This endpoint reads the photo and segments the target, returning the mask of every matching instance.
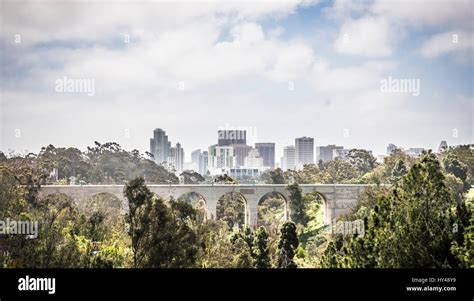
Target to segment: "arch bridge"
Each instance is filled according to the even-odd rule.
[[[237,184],[222,184],[190,185],[186,184],[176,185],[156,185],[150,184],[146,186],[154,193],[160,197],[167,199],[172,198],[176,200],[181,196],[191,193],[195,193],[199,195],[204,199],[206,206],[208,218],[215,218],[217,205],[220,198],[226,194],[230,193],[239,194],[243,197],[245,205],[246,224],[250,226],[257,226],[257,205],[270,193],[276,193],[283,197],[287,209],[290,198],[290,194],[286,184],[257,184],[253,185]],[[369,185],[353,184],[300,184],[303,195],[307,193],[317,193],[322,197],[324,204],[324,220],[325,224],[329,224],[333,219],[337,219],[342,215],[351,212],[357,205],[358,195]],[[84,201],[100,193],[108,193],[120,199],[125,209],[127,206],[127,200],[123,194],[124,185],[46,185],[41,187],[39,194],[40,198],[49,195],[57,193],[65,194],[78,201]],[[288,210],[286,210],[285,219],[288,215]]]

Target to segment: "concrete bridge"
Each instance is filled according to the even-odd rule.
[[[290,201],[289,194],[285,184],[263,184],[247,185],[241,184],[237,185],[227,184],[207,184],[205,185],[146,185],[150,190],[157,195],[165,199],[169,199],[171,197],[176,200],[181,196],[191,193],[195,193],[201,196],[204,200],[206,205],[208,218],[215,218],[218,200],[223,196],[230,193],[237,194],[243,197],[245,208],[245,221],[246,225],[254,226],[257,225],[257,205],[266,198],[269,194],[274,193],[279,195],[285,200],[285,218],[287,219],[289,212],[288,202]],[[352,211],[357,206],[357,198],[360,192],[364,190],[367,185],[349,184],[300,184],[303,194],[313,192],[317,193],[322,197],[324,204],[324,221],[327,225],[333,220],[344,214]],[[84,201],[96,195],[103,193],[107,193],[113,195],[119,199],[126,208],[127,201],[123,194],[124,185],[47,185],[42,187],[39,193],[40,198],[52,194],[59,193],[67,195],[78,201]]]

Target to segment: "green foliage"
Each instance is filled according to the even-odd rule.
[[[451,174],[460,180],[463,185],[462,192],[460,193],[465,193],[470,189],[471,185],[471,181],[469,178],[469,170],[468,166],[457,158],[457,156],[451,153],[449,153],[443,157],[442,161],[445,171],[449,174]]]
[[[187,171],[183,171],[180,175],[184,180],[184,184],[198,184],[205,181],[205,179],[203,176],[196,172],[191,170],[185,170]]]
[[[281,229],[281,234],[280,239],[278,243],[277,264],[277,268],[296,268],[297,266],[293,259],[295,255],[295,252],[298,247],[299,243],[296,231],[296,225],[292,222],[285,222]]]
[[[255,265],[256,268],[271,268],[271,262],[268,244],[268,240],[269,236],[264,227],[259,227],[255,235],[254,249]]]
[[[375,168],[376,164],[376,160],[372,154],[365,150],[361,149],[353,149],[348,152],[347,158],[349,162],[353,167],[357,169],[359,175],[363,175],[368,172]]]
[[[188,203],[179,201],[175,202],[171,201],[171,205],[169,209],[161,199],[157,199],[146,186],[143,178],[138,178],[129,182],[124,189],[124,194],[127,198],[129,202],[129,212],[127,219],[129,226],[135,267],[190,267],[194,265],[198,251],[197,246],[197,235],[188,224],[196,218],[196,211]]]
[[[239,227],[245,224],[245,200],[241,194],[237,193],[228,193],[221,197],[218,202],[216,209],[216,218],[223,221],[227,224],[229,228]]]
[[[392,170],[391,175],[391,183],[397,183],[407,172],[407,168],[403,160],[398,160]]]
[[[388,193],[376,193],[369,197],[370,201],[365,203],[351,219],[363,218],[365,227],[365,235],[362,237],[355,235],[338,236],[328,247],[321,261],[321,267],[347,267],[368,268],[372,267],[393,268],[434,268],[459,266],[459,259],[454,256],[451,250],[451,245],[456,242],[458,237],[464,235],[464,229],[460,226],[467,221],[462,216],[461,211],[446,185],[444,176],[439,162],[433,154],[428,153],[422,158],[420,163],[416,163],[404,177],[401,182]],[[462,250],[463,246],[458,246],[458,250]],[[453,231],[455,227],[459,232]]]
[[[285,184],[286,182],[283,170],[279,168],[277,168],[275,169],[269,170],[264,172],[261,177],[265,184]]]
[[[289,184],[286,189],[288,190],[290,194],[289,197],[290,219],[297,224],[302,224],[300,225],[306,226],[308,222],[308,217],[306,213],[306,205],[304,197],[303,199],[302,191],[298,184],[296,183]]]
[[[231,177],[226,174],[222,174],[224,175],[219,175],[213,179],[215,183],[230,184],[238,184],[237,180]]]

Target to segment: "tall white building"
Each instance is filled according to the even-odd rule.
[[[223,146],[213,145],[209,147],[208,158],[208,169],[212,175],[218,174],[222,174],[227,169],[231,168],[236,167],[236,158],[234,154],[234,150],[232,146]]]
[[[296,153],[295,146],[287,146],[283,148],[283,156],[281,159],[281,169],[285,171],[289,169],[293,170],[295,169],[296,161]]]
[[[184,151],[180,143],[176,143],[176,146],[170,148],[170,156],[168,162],[171,167],[173,167],[177,175],[181,174],[183,172],[184,162]]]
[[[302,137],[300,138],[296,138],[295,141],[296,163],[296,168],[298,169],[302,169],[305,164],[314,164],[314,138],[308,137]]]

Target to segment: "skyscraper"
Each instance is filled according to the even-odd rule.
[[[244,160],[247,156],[249,152],[252,148],[251,146],[244,144],[234,144],[230,145],[231,146],[234,148],[234,155],[236,158],[236,166],[244,166]]]
[[[316,163],[318,163],[321,159],[323,162],[327,162],[333,160],[333,150],[336,149],[343,149],[343,146],[329,145],[325,146],[320,146],[316,147]]]
[[[283,148],[283,156],[281,159],[281,167],[284,171],[289,169],[293,170],[295,169],[296,161],[296,155],[295,146],[287,146]]]
[[[202,175],[205,175],[207,172],[208,152],[206,151],[202,152],[200,151],[202,150],[198,149],[191,153],[191,157],[192,169]]]
[[[209,147],[208,160],[208,168],[211,174],[218,174],[222,172],[222,170],[228,169],[236,166],[236,159],[234,153],[234,148],[231,146],[223,146],[213,145]]]
[[[275,143],[255,143],[255,148],[259,151],[260,157],[264,158],[263,159],[263,166],[274,168],[275,164]]]
[[[191,166],[194,171],[198,172],[199,168],[200,161],[202,153],[200,148],[191,152]]]
[[[171,148],[170,151],[170,156],[168,161],[171,167],[172,166],[175,170],[177,175],[181,174],[183,172],[184,158],[184,151],[180,143],[176,143],[176,146]]]
[[[303,168],[303,165],[308,164],[313,164],[314,162],[314,138],[308,137],[302,137],[300,138],[296,138],[295,141],[296,163],[296,168],[299,169]]]
[[[168,139],[166,132],[159,128],[158,128],[153,131],[153,138],[150,139],[150,152],[154,157],[154,161],[158,164],[160,164],[167,161],[170,154],[171,143]]]
[[[246,131],[244,130],[218,130],[218,146],[227,146],[235,144],[241,144],[245,145],[246,143]]]

